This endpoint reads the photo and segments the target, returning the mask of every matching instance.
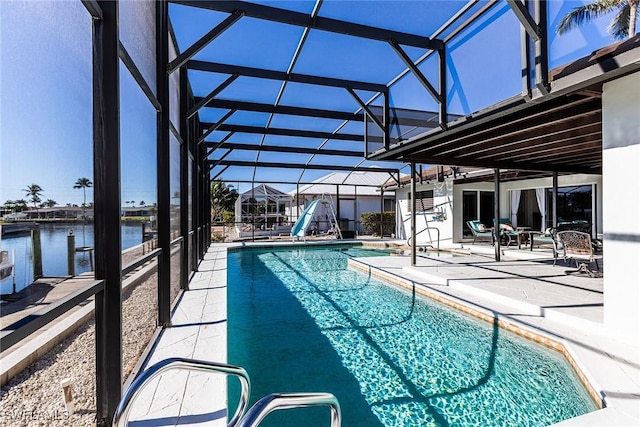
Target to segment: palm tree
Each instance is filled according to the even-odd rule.
[[[211,192],[211,200],[212,218],[216,219],[226,210],[232,210],[238,195],[237,191],[222,181],[218,180],[212,181],[210,186]]]
[[[33,183],[30,185],[26,187],[28,188],[21,190],[24,191],[29,199],[29,202],[31,202],[38,213],[39,217],[39,213],[36,205],[42,201],[41,197],[43,192],[43,188],[38,185]]]
[[[83,207],[86,206],[86,188],[88,188],[92,187],[92,183],[88,178],[84,177],[83,178],[79,178],[76,182],[73,187],[75,189],[83,189]]]
[[[83,216],[82,214],[83,219],[86,219],[85,209],[86,207],[86,188],[88,188],[92,187],[92,183],[88,178],[84,177],[83,178],[79,178],[76,182],[73,187],[75,189],[82,189],[83,191],[83,201],[82,208]]]
[[[557,29],[557,34],[563,34],[579,26],[584,22],[588,22],[606,14],[617,10],[617,13],[606,30],[612,35],[614,39],[620,40],[633,37],[636,31],[636,21],[638,17],[638,8],[640,0],[597,0],[592,3],[584,5],[575,9],[564,17],[560,22]]]

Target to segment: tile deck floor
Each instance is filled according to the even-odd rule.
[[[489,249],[473,248],[475,254],[460,257],[444,256],[419,256],[416,267],[412,267],[408,256],[363,258],[358,260],[373,268],[413,282],[430,290],[492,312],[499,316],[527,327],[537,329],[562,341],[594,386],[605,397],[607,408],[557,424],[564,426],[640,426],[640,348],[608,337],[603,325],[603,279],[567,275],[564,271],[573,269],[561,263],[553,267],[544,252],[505,251],[502,262],[497,263],[492,260]],[[189,291],[185,292],[172,317],[173,327],[165,330],[151,356],[149,364],[170,357],[184,357],[226,362],[226,255],[228,244],[212,245],[191,281]],[[223,398],[226,380],[217,375],[189,372],[170,372],[157,379],[142,392],[132,411],[130,419],[140,426],[162,424],[223,426],[227,417],[226,404]]]

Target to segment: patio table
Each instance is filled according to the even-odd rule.
[[[524,236],[524,240],[525,248],[527,243],[532,241],[531,240],[530,231],[531,227],[524,226],[522,227],[516,227],[518,249],[521,249],[522,241]]]

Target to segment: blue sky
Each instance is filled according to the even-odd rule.
[[[0,201],[25,198],[24,188],[33,182],[44,188],[44,199],[52,199],[62,204],[82,204],[82,191],[72,188],[78,177],[92,178],[91,45],[91,19],[80,1],[45,2],[0,1]],[[520,92],[519,57],[518,23],[508,5],[504,4],[448,44],[448,92],[450,113],[468,114]],[[312,30],[293,71],[299,73],[318,74],[386,83],[405,67],[387,44]],[[155,145],[155,112],[125,68],[121,66],[122,201],[155,202],[155,151],[148,150]],[[302,32],[301,28],[243,18],[197,55],[199,59],[280,70],[288,66]],[[435,2],[327,1],[321,7],[321,15],[429,36],[460,4],[452,1]],[[605,30],[610,16],[562,36],[549,33],[551,67],[555,67],[612,42]],[[282,95],[281,104],[356,111],[357,105],[345,91],[289,83]],[[171,15],[182,50],[225,18],[224,14],[171,5]],[[240,99],[273,103],[280,89],[279,82],[240,78],[218,96],[227,99]],[[412,75],[408,75],[391,88],[391,106],[432,110],[436,105]],[[270,124],[274,127],[297,127],[334,131],[341,122],[276,116]],[[203,96],[226,77],[192,72],[190,78],[196,95]],[[554,28],[565,13],[583,2],[550,1],[549,6],[550,27]],[[269,115],[255,113],[235,113],[228,122],[265,126]],[[262,170],[256,178],[267,180],[298,180],[300,171]],[[267,2],[308,13],[315,2]],[[145,35],[123,28],[123,40],[128,50]],[[430,58],[420,66],[424,74],[435,81],[437,62]],[[247,172],[231,168],[223,177],[229,180],[248,178]],[[301,142],[285,137],[267,137],[268,143],[292,145]],[[260,143],[260,136],[246,134],[234,136],[240,143]],[[209,109],[202,112],[204,119],[214,121],[222,112]],[[285,161],[280,154],[261,154],[261,161]],[[328,171],[305,172],[304,181],[325,175]],[[424,54],[418,49],[405,48],[413,60]],[[361,131],[362,124],[350,123],[343,131]],[[225,135],[214,132],[207,140],[216,141]],[[228,157],[240,159],[248,153],[237,152]],[[345,148],[333,140],[326,147]],[[360,96],[366,100],[373,94],[360,91]],[[128,15],[121,25],[132,22]],[[352,143],[357,151],[363,144]],[[292,154],[290,160],[300,160]]]

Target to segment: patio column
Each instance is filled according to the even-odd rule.
[[[357,186],[354,186],[354,235],[358,235],[358,218],[359,220],[358,213],[358,209],[357,190]]]
[[[637,84],[640,77],[640,72],[603,84],[602,105],[603,164],[603,230],[604,236],[603,249],[605,273],[603,281],[604,291],[604,326],[608,334],[626,342],[637,344],[637,340],[640,334],[640,250],[640,171],[637,167],[640,156],[640,147],[638,117],[640,109],[640,85]]]
[[[251,186],[252,184],[251,195],[251,214],[252,228],[251,226],[252,232],[252,241],[255,241],[255,213],[257,209],[257,204],[255,198],[255,193],[254,188],[255,185],[253,180],[252,179]]]
[[[416,265],[416,208],[416,170],[415,163],[411,163],[411,183],[410,188],[411,210],[411,243],[412,241],[411,250],[411,265],[414,266]]]
[[[500,169],[495,169],[494,172],[494,228],[495,242],[494,246],[495,250],[495,261],[501,261],[500,244]]]
[[[340,198],[339,185],[336,185],[336,212],[337,218],[339,221],[341,217],[340,214]]]
[[[557,209],[558,187],[558,172],[554,170],[552,177],[552,184],[553,188],[552,189],[552,227],[556,230],[557,224]],[[546,223],[545,226],[546,229]]]
[[[300,216],[300,200],[299,185],[297,182],[296,187],[296,222],[299,220]]]
[[[383,232],[384,228],[383,224],[384,218],[384,190],[381,186],[380,199],[380,212],[381,216],[380,221],[380,238],[383,239]]]

